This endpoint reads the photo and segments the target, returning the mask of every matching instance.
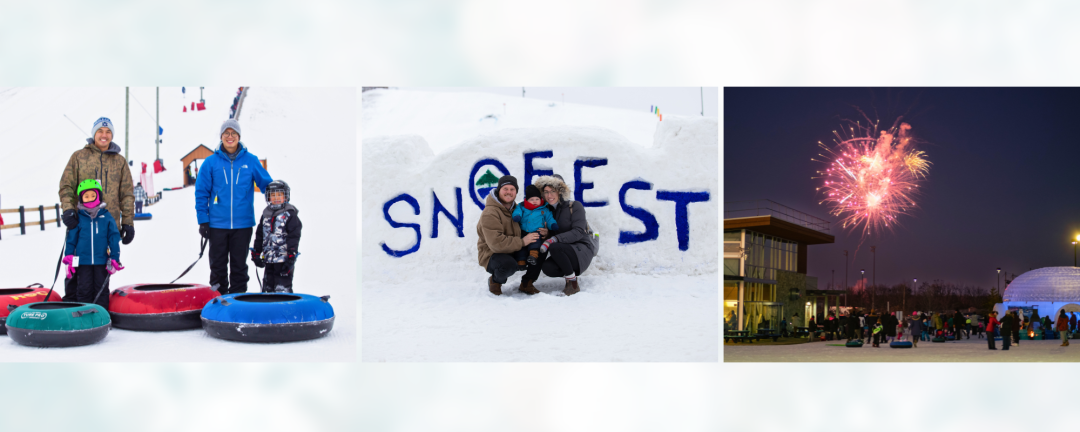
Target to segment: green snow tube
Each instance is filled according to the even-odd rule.
[[[857,348],[862,347],[864,343],[861,339],[856,339],[846,342],[845,346],[851,348]]]
[[[71,302],[39,302],[21,306],[12,311],[7,318],[6,327],[12,340],[22,345],[40,347],[62,347],[88,345],[101,341],[109,332],[111,325],[109,313],[100,305]]]

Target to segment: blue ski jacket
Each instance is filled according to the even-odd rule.
[[[74,229],[70,229],[66,234],[67,245],[65,249],[65,255],[77,255],[79,259],[79,265],[106,265],[110,258],[119,262],[120,249],[119,248],[120,234],[115,221],[108,211],[102,207],[97,210],[96,217],[92,218],[87,210],[80,208],[78,211],[79,223]]]
[[[208,223],[211,228],[222,229],[239,229],[252,227],[256,225],[253,197],[255,184],[264,192],[272,179],[260,163],[258,157],[248,152],[244,144],[240,143],[235,158],[231,160],[221,144],[215,153],[205,160],[199,170],[195,186],[195,208],[199,224]]]
[[[552,231],[558,231],[558,225],[550,211],[547,205],[543,204],[536,208],[531,210],[525,207],[526,201],[516,205],[512,213],[512,220],[519,223],[522,232],[530,233],[535,232],[540,228],[545,228]]]

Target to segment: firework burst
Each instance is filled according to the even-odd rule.
[[[817,189],[824,197],[819,204],[828,206],[830,214],[839,217],[841,226],[846,229],[860,229],[864,236],[892,227],[898,223],[898,216],[907,214],[917,205],[914,198],[918,195],[920,184],[927,176],[931,165],[925,153],[915,148],[916,142],[910,132],[912,126],[897,119],[893,126],[886,129],[879,129],[879,122],[863,124],[854,122],[839,131],[834,131],[834,146],[829,146],[819,141],[819,145],[826,153],[818,155],[825,160],[812,159],[827,164],[827,168],[818,172],[816,179],[824,179],[824,184]]]

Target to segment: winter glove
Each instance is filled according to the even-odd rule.
[[[66,279],[71,279],[75,274],[75,268],[73,267],[73,263],[74,255],[67,255],[63,258],[62,262],[67,265],[66,274]]]
[[[77,214],[75,210],[67,210],[63,212],[61,219],[68,229],[73,229],[77,227],[78,223],[78,218]]]
[[[298,253],[290,251],[286,258],[286,259],[281,268],[280,277],[288,277],[292,275],[294,270],[297,254]]]
[[[126,225],[121,225],[121,232],[122,244],[127,245],[131,243],[133,239],[135,234],[134,229],[132,225],[128,225],[124,224]]]
[[[115,260],[110,260],[107,266],[107,272],[111,275],[116,273],[116,272],[124,269],[124,266]]]
[[[256,267],[261,268],[265,267],[265,263],[258,252],[251,247],[251,257],[253,262]]]
[[[202,237],[208,239],[210,234],[209,231],[209,224],[207,223],[202,223],[204,224],[200,224],[199,232]]]
[[[555,237],[551,237],[551,238],[547,240],[541,245],[540,250],[541,253],[546,253],[549,248],[553,243],[557,242],[557,238]]]

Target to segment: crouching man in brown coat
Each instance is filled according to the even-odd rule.
[[[477,244],[479,263],[491,275],[488,281],[489,291],[497,296],[502,294],[501,286],[516,272],[520,270],[516,258],[512,255],[524,247],[538,240],[538,234],[532,233],[522,236],[520,225],[512,220],[512,214],[518,189],[517,179],[508,175],[500,178],[497,187],[486,197],[485,206],[477,225],[478,240]]]

